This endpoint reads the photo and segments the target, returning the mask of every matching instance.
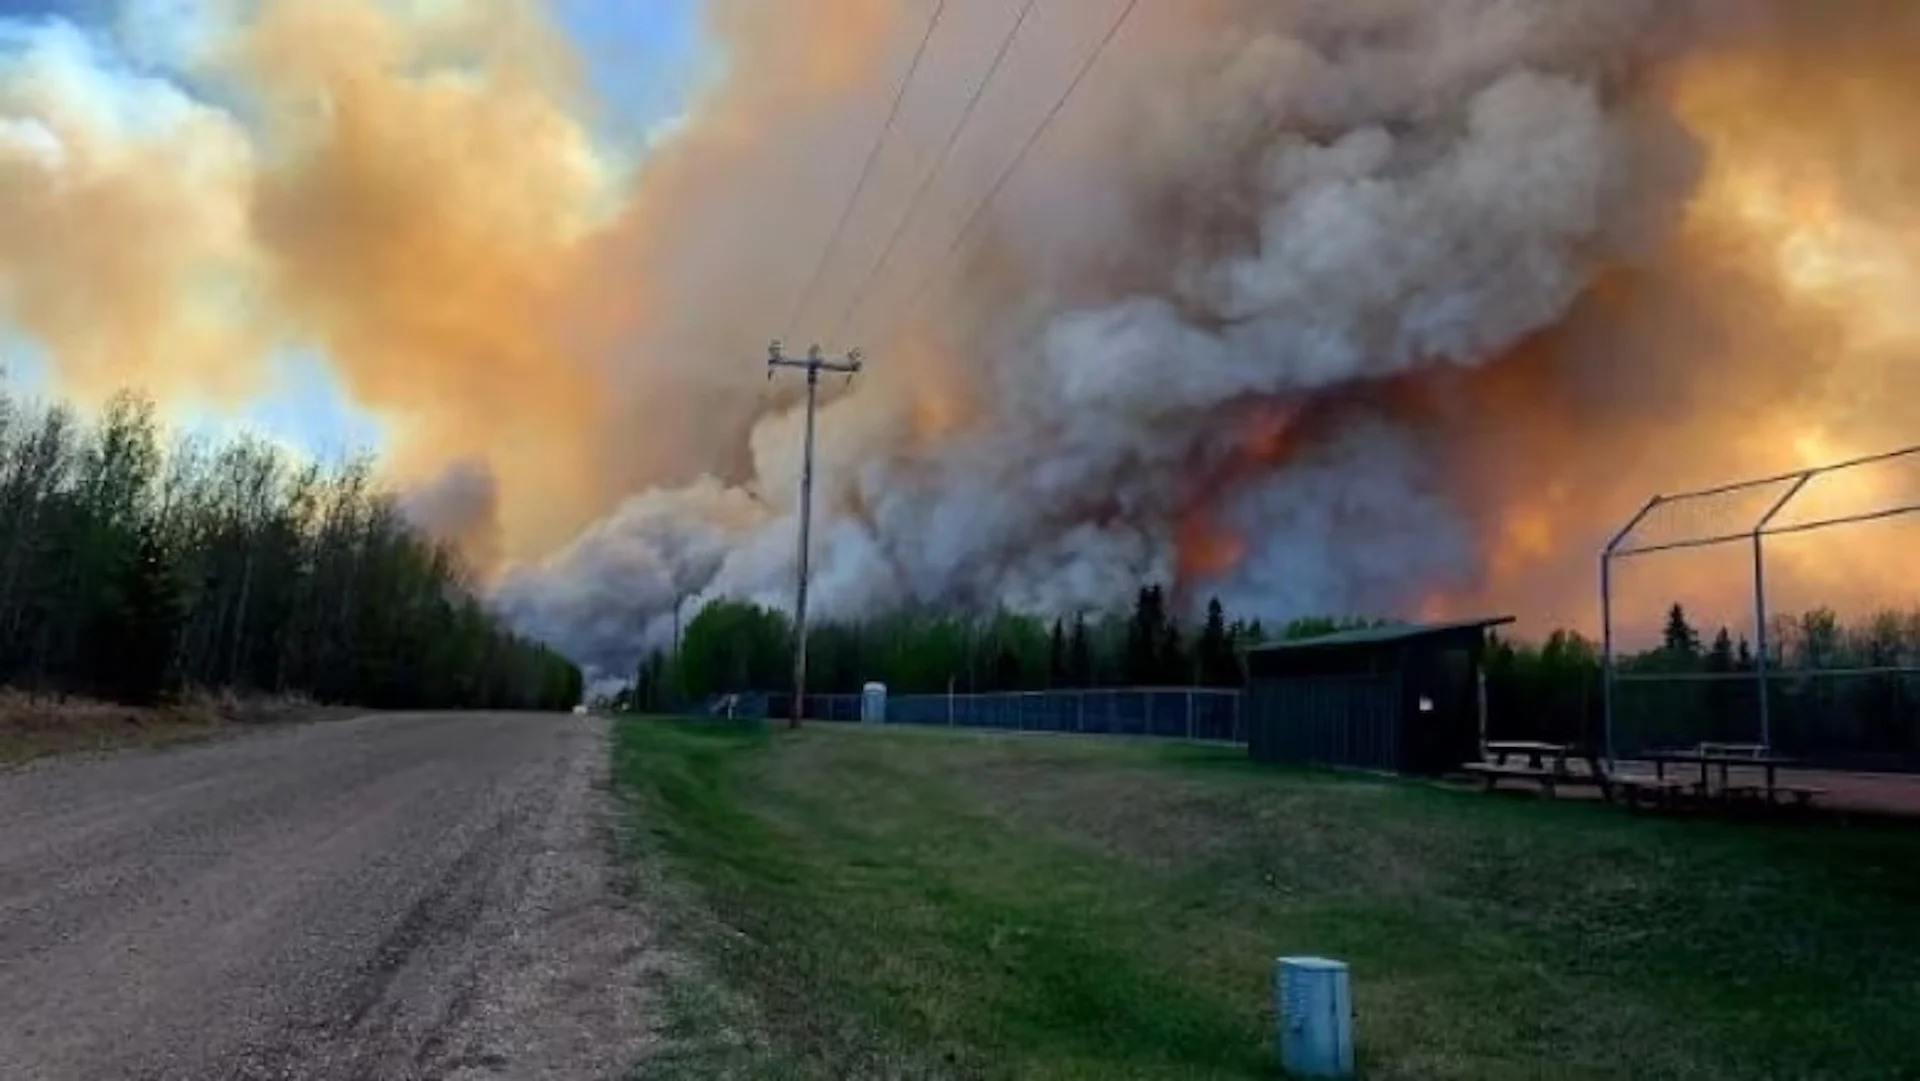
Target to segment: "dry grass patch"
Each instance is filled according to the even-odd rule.
[[[172,702],[150,707],[133,707],[78,696],[36,695],[0,688],[0,765],[11,765],[54,755],[133,748],[152,748],[212,738],[244,726],[298,722],[362,715],[367,711],[320,705],[294,696],[245,696],[227,692],[192,692]]]

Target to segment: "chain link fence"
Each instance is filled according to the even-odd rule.
[[[1157,737],[1244,744],[1246,737],[1240,690],[1207,688],[1151,688],[1116,690],[1062,690],[976,694],[888,695],[884,723],[1026,731]],[[747,694],[726,699],[710,704],[708,712],[743,718],[776,718],[788,715],[789,695]],[[862,695],[808,695],[805,714],[811,720],[854,723],[862,720]]]
[[[1820,768],[1858,771],[1920,773],[1920,666],[1846,669],[1777,669],[1766,674],[1769,719],[1768,743],[1777,753]],[[1759,685],[1751,672],[1720,674],[1618,675],[1614,689],[1615,741],[1623,754],[1709,742],[1741,743],[1756,741]]]
[[[1769,542],[1791,537],[1804,542],[1841,528],[1920,520],[1920,445],[1816,468],[1705,489],[1652,497],[1609,541],[1601,556],[1603,740],[1608,758],[1700,742],[1754,742],[1825,768],[1920,770],[1920,639],[1904,628],[1840,628],[1829,610],[1824,621],[1776,619],[1768,575]],[[1615,575],[1620,563],[1652,555],[1719,549],[1722,554],[1692,569],[1710,583],[1729,573],[1747,595],[1753,648],[1711,659],[1700,643],[1683,652],[1664,648],[1622,657],[1615,638]],[[1883,559],[1903,546],[1882,540],[1873,550],[1839,548],[1826,558]],[[1893,574],[1882,581],[1883,588],[1909,584]]]

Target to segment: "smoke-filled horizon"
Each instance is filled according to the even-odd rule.
[[[531,0],[427,4],[363,0],[200,1],[193,26],[140,53],[57,21],[0,24],[0,313],[46,345],[68,387],[83,394],[121,383],[246,393],[275,344],[321,347],[358,403],[406,422],[390,468],[418,519],[494,569],[498,602],[522,625],[601,671],[622,671],[666,632],[676,598],[730,595],[785,606],[791,588],[800,419],[794,387],[762,378],[767,339],[866,348],[870,372],[822,406],[814,558],[816,612],[831,619],[924,604],[1065,613],[1110,605],[1150,579],[1253,615],[1518,611],[1532,622],[1592,623],[1594,557],[1606,534],[1650,493],[1742,478],[1913,442],[1920,143],[1905,124],[1920,13],[1862,0],[1553,0],[1144,0],[951,260],[953,236],[1126,4],[1037,2],[949,158],[938,157],[1022,3],[948,3],[817,289],[789,320],[925,30],[933,0],[707,0],[706,22],[725,63],[630,171],[592,135],[596,104],[549,12]],[[1787,561],[1781,579],[1854,598],[1897,580],[1886,545],[1851,539],[1843,557]]]

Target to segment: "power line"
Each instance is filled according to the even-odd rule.
[[[870,148],[858,178],[825,245],[791,311],[786,323],[789,332],[807,306],[867,184],[888,135],[892,131],[903,102],[947,6],[947,0],[937,0],[926,27],[906,71],[900,81],[885,120]]]
[[[939,278],[939,271],[954,254],[1033,149],[1040,141],[1138,6],[1141,0],[1128,0],[1097,46],[1083,62],[1074,77],[982,199],[977,204],[931,271],[916,290],[881,340],[889,339],[927,298]]]
[[[889,261],[920,203],[948,163],[976,109],[997,74],[1037,1],[1025,0],[1013,24],[1001,41],[990,64],[972,92],[934,164],[924,175],[884,245],[880,255],[870,266],[866,275],[837,320],[828,340],[837,340],[866,299],[869,291]]]

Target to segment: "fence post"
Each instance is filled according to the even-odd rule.
[[[1194,739],[1195,723],[1195,706],[1194,691],[1190,686],[1186,693],[1186,738],[1189,742]]]
[[[1758,694],[1758,716],[1761,745],[1771,753],[1772,749],[1768,673],[1767,610],[1764,565],[1763,538],[1775,518],[1820,471],[1812,470],[1800,475],[1768,509],[1751,532],[1754,607],[1756,622],[1756,645],[1755,671]]]
[[[1769,661],[1768,657],[1769,643],[1766,625],[1768,618],[1764,571],[1764,559],[1762,535],[1757,529],[1752,537],[1753,597],[1756,625],[1755,679],[1758,697],[1757,706],[1760,742],[1771,754],[1772,748],[1768,675]]]
[[[1665,501],[1665,497],[1656,494],[1648,500],[1632,518],[1611,537],[1603,550],[1600,561],[1602,636],[1603,726],[1604,757],[1610,766],[1616,761],[1614,721],[1615,715],[1615,665],[1611,601],[1611,563],[1617,556],[1633,554],[1620,548],[1646,518]]]

